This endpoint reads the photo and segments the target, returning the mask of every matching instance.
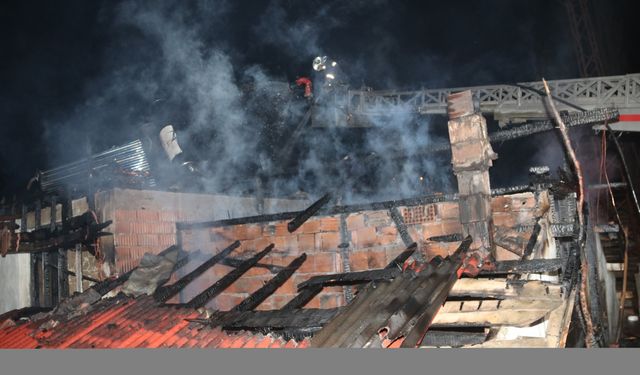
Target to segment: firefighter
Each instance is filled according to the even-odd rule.
[[[325,88],[331,88],[335,86],[339,81],[335,79],[339,77],[338,70],[338,65],[336,61],[328,59],[328,56],[317,56],[313,61],[312,65],[313,69],[317,72],[321,72],[324,77],[324,84]]]

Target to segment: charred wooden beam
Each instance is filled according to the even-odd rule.
[[[238,267],[217,281],[212,285],[186,303],[186,306],[194,308],[198,308],[203,306],[223,291],[239,278],[265,256],[274,248],[274,244],[271,244],[262,251],[245,261]]]
[[[262,287],[253,293],[239,304],[232,309],[232,311],[247,311],[255,309],[258,306],[288,280],[295,271],[305,262],[307,257],[305,253],[304,253],[292,261],[286,267],[270,280]]]
[[[437,236],[433,236],[426,239],[429,241],[438,242],[458,242],[463,240],[464,238],[462,234],[463,233],[452,233],[454,234],[449,234]]]
[[[408,246],[406,250],[405,250],[393,259],[384,269],[399,269],[401,270],[405,262],[417,249],[417,243],[414,242]]]
[[[220,264],[232,267],[237,267],[241,265],[245,260],[231,257],[226,257],[219,262]],[[285,267],[264,263],[257,263],[254,267],[267,269],[273,273],[277,273],[283,270]]]
[[[321,208],[329,202],[331,198],[331,194],[327,193],[319,199],[306,209],[299,214],[292,220],[287,224],[287,228],[290,233],[295,231],[311,217],[317,213]]]
[[[23,240],[21,235],[21,240],[15,252],[20,253],[49,252],[62,248],[67,248],[72,247],[77,243],[91,243],[101,236],[109,235],[109,233],[101,231],[113,222],[110,220],[104,223],[90,225],[69,233],[62,234],[57,231],[51,234],[49,238],[45,240],[37,240],[31,241],[32,237],[26,235]]]
[[[449,330],[429,330],[425,335],[420,346],[447,347],[460,347],[468,345],[476,345],[485,342],[487,338],[487,334],[484,330],[477,332],[471,331]]]
[[[564,266],[566,259],[562,258],[556,258],[554,259],[543,259],[521,260],[501,261],[495,262],[495,268],[490,270],[482,270],[480,274],[482,275],[505,274],[536,273],[553,272],[559,270]]]
[[[290,310],[253,311],[235,312],[229,312],[225,313],[226,317],[223,329],[228,330],[254,330],[261,329],[274,330],[321,327],[333,318],[339,312],[341,308],[334,308],[332,309],[312,309]]]
[[[284,306],[283,306],[281,310],[286,311],[291,310],[300,309],[306,305],[310,301],[318,294],[322,291],[323,287],[322,285],[313,285],[315,286],[310,286],[306,288],[298,294]]]
[[[397,276],[402,270],[402,266],[407,259],[417,250],[417,244],[413,243],[404,251],[395,258],[383,269],[377,269],[364,271],[352,272],[315,276],[298,285],[298,290],[318,285],[323,287],[337,285],[349,285],[382,280],[390,280]]]
[[[386,280],[390,280],[398,276],[403,270],[394,267],[393,269],[379,269],[364,271],[345,273],[340,273],[328,275],[315,276],[306,281],[303,282],[298,285],[298,290],[317,285],[322,286],[349,285],[363,283],[367,283],[373,281]]]
[[[232,251],[240,246],[240,241],[236,241],[219,252],[200,265],[195,269],[172,284],[167,286],[163,286],[157,289],[154,293],[155,300],[159,302],[164,302],[176,295],[190,283],[209,269],[229,255]]]
[[[441,304],[438,300],[446,298],[451,285],[457,280],[458,270],[462,264],[462,255],[468,251],[472,239],[466,238],[455,253],[440,263],[431,262],[417,274],[412,271],[401,272],[393,281],[380,283],[374,288],[371,283],[346,307],[311,340],[311,347],[355,347],[380,346],[380,329],[386,327],[388,332],[387,337],[393,340],[401,336],[410,337],[410,344],[414,334],[419,340],[424,335],[434,313]]]
[[[535,246],[536,246],[537,240],[538,237],[541,231],[540,218],[539,218],[534,226],[532,233],[530,237],[523,253],[524,258],[530,257],[532,253]]]
[[[81,275],[83,280],[85,280],[96,283],[100,283],[101,281],[91,277],[83,274],[84,275]],[[68,275],[72,276],[76,276],[78,275],[74,272],[69,270],[62,270]],[[49,264],[48,265],[48,266],[57,270],[60,271],[57,265]]]

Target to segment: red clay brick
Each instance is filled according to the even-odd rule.
[[[218,228],[213,228],[209,229],[209,234],[210,240],[215,241],[222,240],[226,240],[231,242],[236,240],[233,231],[231,227],[216,227]]]
[[[296,294],[297,292],[297,288],[296,284],[294,284],[293,278],[291,278],[285,282],[282,286],[278,288],[274,294],[280,294],[278,295],[287,294]]]
[[[351,214],[347,217],[346,221],[348,230],[355,230],[364,227],[365,225],[364,215],[362,214]]]
[[[359,229],[352,232],[352,240],[356,248],[360,249],[377,245],[377,235],[375,227],[365,227]]]
[[[295,232],[293,233],[319,233],[320,231],[320,221],[317,219],[311,219],[306,222]]]
[[[130,247],[138,245],[138,240],[137,235],[127,234],[117,234],[116,237],[115,246],[123,246]]]
[[[350,263],[352,271],[360,271],[368,269],[368,251],[355,251],[351,252],[350,257]]]
[[[116,221],[115,226],[114,234],[128,234],[132,233],[131,228],[130,222],[126,221]]]
[[[140,234],[138,235],[137,236],[137,244],[141,246],[157,246],[160,244],[159,240],[158,235],[148,234]]]
[[[142,209],[136,211],[136,216],[139,221],[159,221],[159,211],[154,210]]]
[[[442,202],[438,204],[437,209],[440,219],[445,220],[449,219],[453,219],[458,220],[459,216],[459,212],[458,203],[454,202]]]
[[[386,264],[386,252],[384,251],[368,251],[368,268],[371,269],[375,269],[384,268]]]
[[[307,253],[307,258],[296,272],[299,273],[311,273],[315,272],[315,257],[319,254],[311,254]]]
[[[297,237],[298,247],[301,252],[305,252],[312,251],[317,249],[316,246],[315,234],[299,234]]]
[[[515,226],[517,221],[515,216],[510,213],[499,213],[499,212],[493,214],[493,219],[494,225],[499,226],[511,227]]]
[[[337,272],[336,266],[335,255],[330,253],[320,253],[315,255],[315,272],[324,273],[333,273]]]
[[[171,234],[161,234],[157,235],[159,241],[159,245],[166,247],[168,247],[176,244],[176,240],[175,235]]]
[[[261,225],[259,224],[247,224],[246,227],[247,234],[247,238],[252,239],[256,239],[262,236],[263,229]]]
[[[243,275],[247,277],[260,276],[264,276],[271,275],[271,273],[268,269],[260,267],[252,267]]]
[[[295,298],[296,294],[279,294],[278,291],[273,295],[273,308],[276,309],[280,309],[284,306],[291,300]]]
[[[447,220],[449,221],[444,221],[440,224],[442,224],[442,234],[446,234],[461,233],[462,231],[462,226],[459,221],[455,220]]]
[[[341,242],[340,238],[340,234],[337,232],[324,232],[318,234],[320,241],[320,249],[325,251],[330,250],[336,250],[338,246]],[[375,228],[374,231],[375,233]]]
[[[285,236],[290,235],[290,232],[288,231],[287,222],[280,222],[275,225],[275,231],[274,235],[277,236]]]
[[[389,226],[387,227],[383,227],[378,229],[378,243],[383,246],[386,246],[394,244],[398,242],[400,238],[397,229],[394,227]]]
[[[163,222],[169,222],[173,223],[178,221],[178,215],[176,211],[159,211],[159,220]]]
[[[365,213],[365,221],[366,225],[371,227],[376,226],[386,226],[392,224],[392,221],[389,215],[386,211],[374,211]]]
[[[336,232],[340,230],[340,219],[336,217],[328,217],[320,219],[320,231],[323,232],[331,232],[335,231]]]
[[[259,305],[256,309],[257,310],[265,311],[266,310],[272,310],[274,309],[273,300],[273,296],[271,296],[268,298]]]
[[[134,210],[116,210],[115,213],[115,220],[116,222],[121,221],[135,221],[137,216],[136,215],[136,211]]]
[[[320,308],[320,295],[318,295],[311,299],[305,306],[304,304],[304,308]]]
[[[427,222],[429,223],[422,224],[422,228],[423,236],[424,239],[434,236],[439,236],[445,234],[444,232],[443,234],[443,227],[441,223],[435,222]],[[414,240],[419,240],[416,238],[414,238]]]

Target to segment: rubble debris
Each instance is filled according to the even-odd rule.
[[[149,253],[145,253],[138,266],[123,285],[122,291],[125,295],[137,297],[144,294],[148,295],[152,295],[158,287],[166,282],[170,278],[178,258],[178,249],[175,249],[163,255],[156,255]]]

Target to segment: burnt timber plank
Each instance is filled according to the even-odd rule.
[[[318,294],[322,291],[323,287],[322,285],[313,285],[315,286],[310,286],[306,288],[298,294],[284,306],[283,306],[281,310],[290,310],[299,309],[306,305],[310,301]]]
[[[524,327],[541,320],[562,304],[562,300],[506,300],[502,301],[484,301],[478,304],[478,308],[474,310],[473,308],[468,311],[464,311],[461,306],[461,302],[446,302],[434,319],[432,323],[432,327],[486,327],[507,326]]]
[[[448,297],[459,298],[481,298],[486,299],[490,298],[497,299],[520,298],[551,299],[557,300],[562,299],[561,289],[561,285],[557,284],[550,284],[535,280],[527,281],[520,286],[514,285],[510,285],[507,279],[503,278],[499,279],[484,279],[462,278],[457,281],[450,292]]]
[[[481,275],[501,274],[541,273],[552,272],[561,269],[566,261],[564,258],[556,258],[552,259],[543,259],[521,260],[512,260],[495,262],[495,268],[492,270],[485,270],[481,271]]]
[[[345,285],[371,282],[369,281],[388,280],[393,279],[402,272],[402,266],[407,259],[414,253],[417,248],[417,243],[412,243],[409,247],[395,258],[384,268],[364,271],[341,273],[327,275],[315,276],[297,286],[299,290],[316,285],[326,286],[337,285]]]
[[[294,272],[305,262],[307,257],[305,253],[304,253],[292,261],[281,271],[277,275],[271,279],[262,287],[253,293],[239,304],[232,309],[232,311],[246,311],[253,310],[272,294],[289,279]]]
[[[523,254],[525,258],[530,257],[536,244],[538,239],[538,237],[541,231],[541,227],[540,222],[541,218],[538,218],[532,232],[524,251]]]
[[[398,276],[402,271],[398,269],[375,269],[377,270],[362,271],[346,273],[342,273],[327,275],[315,276],[306,281],[303,282],[298,285],[298,290],[317,285],[325,286],[338,285],[345,285],[361,283],[367,283],[371,281],[386,280],[392,279]]]
[[[245,259],[241,259],[227,256],[219,262],[222,265],[233,267],[238,267]],[[285,267],[264,263],[257,263],[254,267],[267,269],[273,273],[277,273],[283,270]]]
[[[331,193],[327,193],[319,199],[306,209],[297,215],[287,224],[287,228],[290,233],[292,233],[305,223],[308,219],[314,215],[325,205],[330,201],[331,197]]]
[[[425,318],[430,307],[429,302],[435,302],[440,298],[444,299],[453,283],[457,278],[457,271],[462,263],[462,254],[467,251],[471,243],[471,238],[467,237],[461,244],[456,252],[441,262],[431,262],[417,274],[410,270],[401,273],[391,282],[380,282],[375,288],[373,283],[369,283],[365,288],[348,307],[311,339],[311,347],[357,347],[380,346],[379,330],[386,326],[389,332],[388,337],[394,340],[404,332],[409,333],[424,329],[417,337],[422,338],[431,319]],[[440,305],[436,303],[431,307],[436,310]],[[447,282],[451,278],[451,282]]]
[[[234,250],[240,246],[240,241],[235,241],[200,265],[195,269],[172,284],[167,286],[163,286],[157,289],[154,294],[154,299],[158,302],[164,302],[171,298],[177,294],[190,283],[227,256]]]
[[[475,345],[482,344],[487,339],[487,332],[460,331],[456,330],[430,330],[425,334],[420,347],[460,347],[470,345]]]
[[[322,327],[344,308],[335,308],[331,309],[305,309],[284,311],[284,310],[255,311],[233,312],[225,312],[225,322],[222,329],[229,330],[252,330],[265,328],[274,329],[301,328],[305,328]]]
[[[233,270],[209,287],[186,303],[186,307],[197,308],[202,307],[213,298],[222,292],[245,273],[274,248],[274,244],[271,244],[263,250],[252,257],[244,261],[240,266]]]

